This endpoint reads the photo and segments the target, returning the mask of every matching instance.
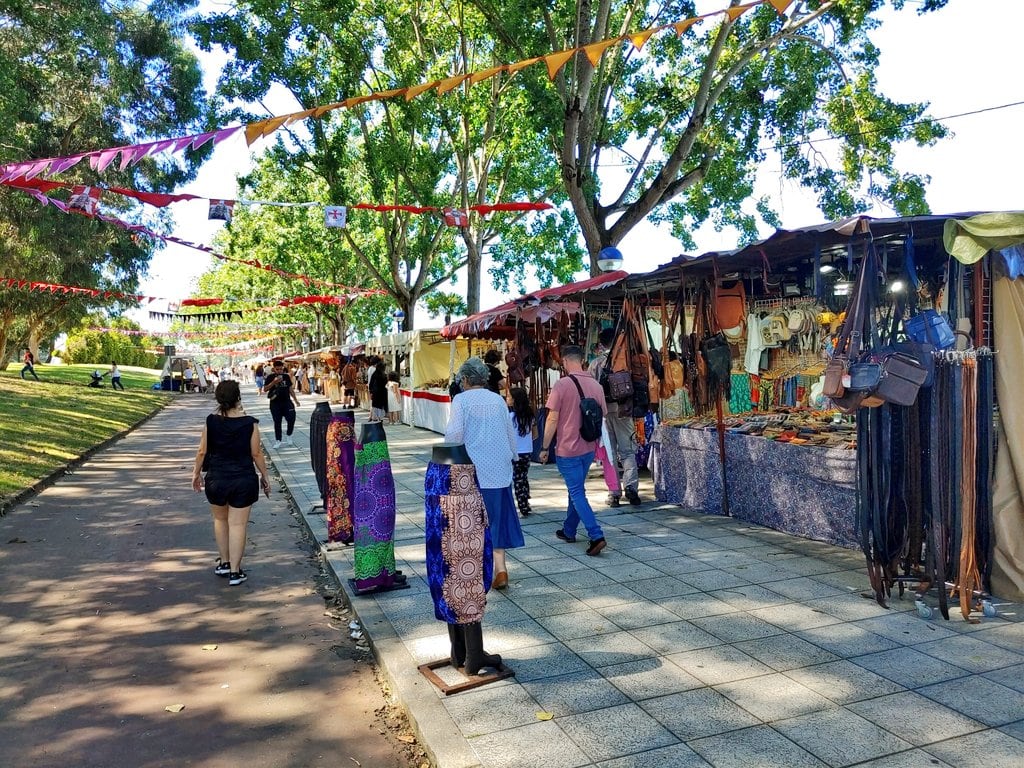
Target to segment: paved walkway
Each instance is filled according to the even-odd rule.
[[[610,545],[598,558],[585,557],[586,540],[567,545],[554,538],[564,507],[564,492],[555,468],[531,466],[534,514],[523,524],[527,547],[510,552],[510,585],[506,592],[490,592],[484,626],[485,648],[502,654],[516,677],[446,698],[419,674],[416,665],[448,655],[446,627],[434,619],[425,573],[423,538],[423,472],[438,434],[405,426],[386,427],[398,492],[397,557],[412,589],[351,599],[398,694],[439,768],[524,768],[728,766],[975,766],[1019,768],[1024,764],[1024,610],[1020,604],[999,603],[1000,616],[971,626],[956,615],[949,621],[920,619],[908,598],[886,610],[859,595],[866,586],[862,554],[729,519],[706,516],[655,502],[615,510],[596,505]],[[271,451],[273,461],[316,536],[326,539],[325,516],[308,512],[319,500],[307,450],[310,402],[301,407],[295,448]],[[352,574],[351,548],[328,551],[328,560],[343,586]],[[601,482],[593,479],[590,499],[604,501]],[[272,439],[270,418],[261,419],[265,434]]]

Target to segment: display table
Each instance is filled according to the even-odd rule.
[[[443,434],[446,428],[450,413],[451,398],[445,391],[433,390],[400,389],[402,400],[402,421],[413,426],[425,428],[435,432]]]
[[[856,529],[856,451],[842,448],[809,447],[727,432],[725,440],[729,511],[732,517],[813,539],[851,548],[859,548]],[[722,514],[722,478],[717,432],[662,425],[656,428],[651,441],[650,467],[657,499],[711,514]]]

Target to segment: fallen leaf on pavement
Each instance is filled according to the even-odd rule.
[[[212,651],[217,649],[219,645],[215,644],[208,644],[202,646],[201,650],[208,651]]]
[[[397,737],[398,740],[406,744],[413,744],[416,740],[414,736],[407,734],[399,734]]]
[[[173,713],[177,713],[181,711],[185,708],[185,704],[173,704],[165,707],[165,711],[171,712]]]
[[[553,719],[553,714],[549,712],[541,711],[535,713],[538,720],[544,721],[548,721]]]

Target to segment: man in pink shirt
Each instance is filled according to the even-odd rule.
[[[567,374],[552,387],[546,405],[548,411],[540,460],[545,465],[553,435],[555,439],[555,463],[565,482],[569,494],[567,514],[562,528],[556,531],[556,537],[567,542],[574,542],[578,525],[582,522],[590,540],[587,555],[598,555],[606,546],[606,539],[586,496],[585,485],[588,471],[593,461],[597,443],[585,440],[580,435],[581,420],[579,386],[585,396],[597,401],[606,416],[607,407],[602,386],[583,369],[583,351],[579,346],[569,345],[561,349],[563,371]]]

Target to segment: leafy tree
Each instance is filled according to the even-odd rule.
[[[160,366],[161,357],[150,351],[158,346],[159,340],[155,337],[122,332],[142,330],[138,324],[126,318],[110,318],[102,313],[95,313],[86,317],[78,328],[68,334],[63,360],[67,363],[91,363],[106,365],[115,360],[121,365],[126,365],[156,368]],[[92,330],[96,327],[111,328],[107,331]]]
[[[158,10],[158,3],[147,10],[135,3],[94,0],[53,0],[44,4],[14,0],[0,8],[0,114],[6,133],[0,145],[0,163],[65,155],[199,130],[204,126],[208,105],[201,87],[201,73],[194,56],[180,41],[174,17]],[[0,192],[0,259],[6,276],[133,294],[152,253],[154,244],[92,219],[61,213],[9,188]],[[42,341],[99,306],[117,313],[125,304],[114,300],[0,290],[0,354],[6,356],[11,338],[36,350]],[[112,165],[104,172],[103,182],[163,192],[192,177],[204,150],[182,160],[151,157],[123,171]],[[59,180],[90,184],[98,179],[82,162]],[[105,209],[120,210],[116,198],[104,198]]]
[[[873,73],[880,53],[869,38],[883,0],[813,0],[791,4],[784,18],[767,4],[739,14],[740,0],[728,0],[736,15],[686,27],[680,37],[666,30],[644,40],[609,46],[595,65],[582,52],[571,57],[550,83],[542,65],[524,69],[518,82],[533,106],[527,115],[560,167],[563,184],[587,247],[594,273],[600,248],[617,244],[639,223],[648,218],[671,221],[674,233],[692,248],[689,232],[704,222],[737,227],[745,239],[755,237],[757,219],[778,223],[771,199],[755,200],[756,214],[740,208],[751,196],[758,168],[768,158],[770,145],[778,148],[783,173],[815,192],[825,216],[838,217],[866,209],[868,199],[880,200],[902,214],[924,213],[926,176],[902,172],[894,166],[893,144],[908,140],[926,146],[946,134],[942,127],[923,119],[925,103],[898,104],[879,93]],[[470,0],[486,19],[498,46],[497,54],[510,61],[583,46],[696,16],[696,3],[685,0],[654,4],[641,0],[558,0],[540,5],[529,0]],[[818,144],[829,136],[842,137],[839,150],[831,154]],[[920,11],[936,10],[944,0],[930,0]],[[612,174],[611,167],[623,165],[625,173]]]

